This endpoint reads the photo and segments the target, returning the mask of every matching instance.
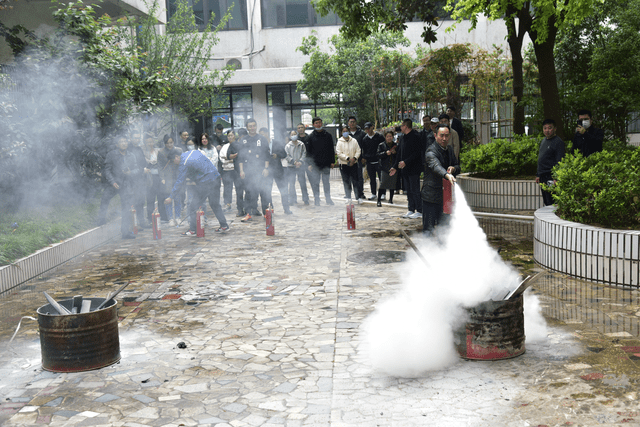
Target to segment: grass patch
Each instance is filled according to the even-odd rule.
[[[64,240],[84,231],[96,227],[96,220],[99,207],[99,198],[85,202],[71,202],[67,200],[45,208],[41,207],[21,211],[15,213],[0,212],[0,266],[6,265],[46,247]]]

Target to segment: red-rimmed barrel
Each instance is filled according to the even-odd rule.
[[[48,303],[37,310],[41,345],[42,365],[45,370],[56,372],[78,372],[97,369],[116,363],[120,360],[120,353],[117,311],[117,303],[114,299],[104,308],[97,310],[98,306],[104,302],[105,298],[91,298],[91,311],[86,313],[64,315],[50,314],[58,312]],[[59,304],[70,310],[73,305],[73,299],[59,301]]]
[[[468,319],[462,326],[455,331],[455,343],[457,351],[462,358],[476,360],[500,360],[519,356],[525,352],[524,316],[523,304],[523,294],[511,299],[503,301],[486,301],[467,309]]]

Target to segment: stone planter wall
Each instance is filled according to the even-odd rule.
[[[0,295],[5,292],[45,273],[81,254],[118,236],[120,232],[120,221],[116,220],[107,224],[79,234],[62,242],[50,246],[6,266],[0,267]]]
[[[539,185],[532,180],[504,180],[475,178],[468,175],[470,174],[462,174],[457,177],[458,182],[465,195],[466,201],[472,210],[480,211],[509,210],[515,211],[534,210],[541,208],[543,203]]]
[[[579,278],[612,285],[636,287],[640,287],[640,231],[625,231],[600,228],[563,220],[555,215],[555,207],[549,206],[537,210],[534,215],[534,258],[536,262],[547,269],[567,274]]]

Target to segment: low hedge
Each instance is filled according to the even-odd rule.
[[[620,140],[604,141],[603,152],[596,153],[586,158],[581,155],[568,154],[553,170],[556,185],[548,189],[553,195],[557,209],[556,214],[563,219],[602,227],[622,229],[640,229],[640,148],[631,146]],[[476,146],[461,154],[461,167],[464,172],[472,172],[477,177],[492,179],[519,177],[525,178],[534,177],[536,173],[539,144],[543,136],[516,136],[513,141],[499,139],[487,144]],[[570,150],[571,141],[567,141],[567,150]]]
[[[463,172],[473,172],[476,176],[489,179],[519,176],[535,176],[537,168],[537,159],[540,136],[516,136],[513,141],[504,139],[497,139],[488,144],[481,144],[464,151],[461,156],[461,168]]]
[[[556,214],[566,220],[609,228],[626,229],[640,229],[640,148],[629,146],[619,141],[607,141],[602,152],[593,154],[586,158],[581,155],[567,155],[553,170],[557,184],[549,189],[553,195],[557,209]]]

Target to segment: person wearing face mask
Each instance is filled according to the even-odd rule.
[[[587,157],[596,152],[601,152],[603,148],[604,133],[602,129],[596,128],[593,124],[590,110],[583,109],[578,112],[578,122],[572,142],[572,153],[579,152],[585,157]]]
[[[351,203],[351,197],[352,187],[355,196],[360,204],[365,200],[358,198],[359,194],[358,185],[359,180],[358,175],[358,159],[361,154],[361,149],[356,139],[350,136],[350,133],[347,127],[343,127],[342,132],[342,137],[338,139],[336,147],[336,152],[344,187],[347,204]]]

